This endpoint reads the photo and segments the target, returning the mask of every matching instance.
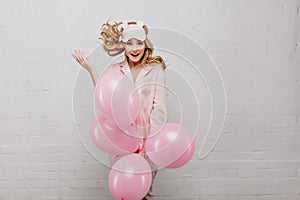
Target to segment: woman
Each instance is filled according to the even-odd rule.
[[[101,38],[103,41],[104,50],[111,56],[115,56],[124,52],[125,58],[122,62],[116,63],[110,66],[108,70],[110,72],[121,72],[135,83],[138,89],[139,95],[140,95],[141,107],[140,113],[134,123],[138,131],[142,136],[139,149],[137,152],[145,157],[148,161],[152,169],[153,180],[155,178],[157,171],[157,166],[147,157],[147,149],[145,149],[145,144],[150,131],[154,128],[165,123],[167,115],[166,106],[165,75],[165,71],[166,65],[162,57],[158,56],[153,57],[152,54],[154,49],[152,44],[148,38],[148,27],[141,22],[123,22],[111,24],[107,22],[102,27]],[[77,62],[89,72],[95,86],[99,78],[99,77],[95,68],[84,55],[83,51],[77,50],[72,55]],[[153,199],[152,185],[148,193],[143,199]],[[120,156],[113,156],[113,162],[115,162]]]

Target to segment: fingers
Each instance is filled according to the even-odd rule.
[[[83,58],[84,54],[83,56],[83,51],[82,53],[79,49],[78,52],[78,56],[81,63],[83,63],[84,59]]]
[[[74,54],[72,54],[73,58],[80,64],[84,64],[86,61],[86,59],[84,55],[84,51],[76,50],[74,50]]]
[[[79,61],[76,55],[72,54],[72,56],[78,63]]]
[[[73,57],[80,65],[81,63],[80,57],[76,54],[72,54]]]
[[[138,152],[141,156],[146,157],[147,157],[147,153],[145,149],[142,149]]]

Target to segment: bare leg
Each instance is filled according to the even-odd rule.
[[[154,194],[152,190],[152,188],[153,182],[157,174],[157,170],[153,170],[155,171],[152,171],[152,181],[151,186],[147,194],[146,195],[142,200],[153,200],[154,198]]]
[[[145,158],[148,162],[151,168],[152,172],[152,181],[151,186],[148,192],[144,198],[141,200],[153,200],[154,198],[154,194],[152,188],[154,180],[158,172],[158,166],[150,160],[148,156],[146,155],[144,155]]]

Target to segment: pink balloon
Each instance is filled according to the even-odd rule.
[[[195,149],[195,145],[194,141],[192,141],[187,150],[175,161],[171,164],[165,167],[166,168],[177,168],[181,167],[190,161],[194,153]]]
[[[115,164],[113,165],[109,175],[109,188],[112,195],[115,199],[120,200],[141,200],[147,193],[151,187],[152,177],[151,169],[148,163],[145,158],[138,154],[128,154],[117,160]]]
[[[95,101],[97,106],[102,113],[107,117],[115,121],[118,126],[123,130],[123,128],[133,123],[139,113],[140,109],[140,104],[139,95],[136,89],[135,84],[122,73],[112,72],[108,72],[98,81],[95,90]]]
[[[194,152],[193,143],[193,137],[191,133],[187,129],[180,125],[175,123],[167,123],[151,131],[149,136],[145,145],[147,154],[152,161],[161,167],[171,168],[181,166],[190,160]]]
[[[99,115],[93,122],[90,129],[90,135],[94,144],[100,149],[105,152],[109,154],[117,155],[124,154],[132,152],[134,152],[138,149],[140,140],[138,138],[130,136],[122,131],[114,122],[108,119],[103,115]]]

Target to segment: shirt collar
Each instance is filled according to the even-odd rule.
[[[120,71],[127,76],[130,80],[134,82],[133,79],[131,71],[128,63],[126,57],[125,60],[120,63]],[[135,83],[137,83],[140,79],[148,74],[152,69],[152,65],[147,65],[143,67],[137,77]]]

